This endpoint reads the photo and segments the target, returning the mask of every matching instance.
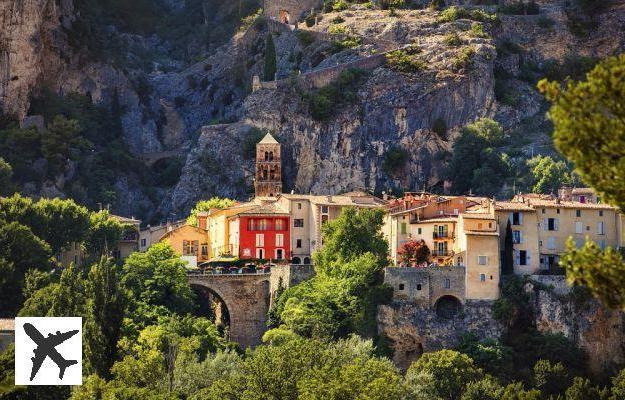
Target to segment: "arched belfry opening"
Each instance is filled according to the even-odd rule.
[[[204,317],[210,319],[217,327],[221,334],[229,331],[230,325],[230,312],[225,302],[216,292],[205,286],[197,285],[190,285],[196,296],[196,305],[195,316]]]
[[[274,197],[282,193],[281,157],[281,147],[279,142],[269,133],[257,144],[256,159],[256,168],[255,193],[257,197]]]

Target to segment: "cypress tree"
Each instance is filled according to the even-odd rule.
[[[504,250],[502,268],[502,274],[508,275],[513,273],[513,241],[512,230],[511,225],[509,219],[506,228],[506,232],[504,242]]]
[[[274,81],[276,72],[277,71],[276,50],[272,35],[270,32],[267,36],[265,52],[264,73],[264,81]]]

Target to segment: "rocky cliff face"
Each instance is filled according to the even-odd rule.
[[[579,294],[568,287],[564,277],[550,276],[532,276],[531,283],[526,284],[525,290],[532,294],[532,307],[536,328],[543,333],[561,333],[585,352],[588,357],[588,369],[597,376],[610,376],[616,373],[625,362],[625,313],[606,309],[587,295]],[[391,304],[379,307],[377,319],[379,332],[388,338],[394,351],[394,361],[402,368],[406,368],[424,352],[456,347],[462,334],[469,332],[476,334],[479,339],[487,338],[498,339],[504,332],[504,327],[492,317],[492,301],[466,302],[463,306],[461,312],[451,319],[443,318],[437,315],[436,310],[425,307],[420,307],[409,301],[396,301]]]
[[[541,15],[501,15],[500,25],[484,24],[488,36],[473,31],[474,21],[463,19],[445,23],[438,22],[439,12],[427,10],[402,10],[392,17],[388,11],[370,10],[357,5],[339,13],[323,14],[317,25],[311,27],[312,41],[295,32],[275,33],[278,78],[297,74],[315,73],[392,48],[416,44],[427,67],[418,73],[404,74],[383,67],[369,70],[366,78],[355,89],[355,98],[335,108],[330,118],[320,121],[311,116],[308,97],[310,90],[296,85],[283,85],[277,90],[264,89],[250,94],[252,75],[262,75],[267,28],[254,29],[250,34],[232,36],[232,23],[223,22],[236,13],[237,4],[212,1],[159,0],[159,5],[173,14],[195,4],[210,29],[205,37],[199,33],[183,45],[164,35],[129,33],[112,24],[105,27],[106,41],[121,44],[112,50],[116,60],[95,56],[74,39],[81,16],[72,0],[11,0],[0,3],[0,107],[3,113],[23,118],[28,112],[30,101],[44,86],[65,94],[76,92],[89,95],[95,103],[109,105],[116,93],[122,108],[123,138],[133,155],[154,159],[179,156],[186,164],[178,184],[148,194],[129,177],[121,177],[115,186],[118,200],[113,210],[125,214],[138,214],[138,203],[148,219],[158,207],[161,217],[173,213],[183,215],[196,200],[215,195],[234,195],[247,197],[252,175],[236,166],[237,157],[217,153],[216,148],[233,147],[248,136],[249,129],[240,129],[241,123],[272,130],[285,147],[285,189],[303,192],[332,193],[361,188],[380,191],[398,187],[416,189],[441,184],[442,154],[450,150],[459,128],[481,116],[495,117],[509,133],[517,131],[533,144],[550,142],[544,120],[544,106],[531,81],[526,78],[528,66],[542,67],[555,60],[560,62],[575,54],[600,57],[624,50],[625,0],[617,0],[595,17],[596,28],[583,38],[570,33],[571,16],[576,16],[568,1],[539,1]],[[360,38],[360,47],[337,49],[329,33],[338,20],[347,34]],[[205,147],[237,177],[231,181],[211,171],[211,163],[198,163],[198,152]],[[390,172],[382,167],[391,149],[402,149],[408,155],[406,164]],[[460,52],[468,46],[476,51],[471,68],[456,68],[453,64]],[[234,123],[229,135],[201,134],[203,125]],[[504,85],[513,89],[513,102],[503,102],[495,89]],[[449,45],[444,38],[453,31],[460,33],[462,46]],[[51,182],[45,193],[65,194],[67,188]],[[434,133],[433,125],[442,121],[447,128],[446,134]],[[219,35],[233,37],[228,43],[213,38]],[[251,0],[244,2],[249,9],[259,6]],[[237,190],[230,187],[234,182],[245,184]],[[33,193],[43,192],[41,187],[33,187]],[[517,47],[507,52],[510,42]]]

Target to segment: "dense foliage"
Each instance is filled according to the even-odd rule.
[[[604,200],[622,209],[625,205],[625,186],[622,177],[625,173],[625,113],[622,100],[625,93],[625,55],[611,57],[599,63],[587,76],[585,81],[567,83],[562,85],[544,80],[539,83],[539,88],[553,104],[548,114],[554,124],[554,139],[556,146],[575,166],[583,181],[589,184],[597,190]],[[625,262],[621,254],[609,248],[604,252],[594,243],[588,243],[579,250],[569,243],[568,254],[562,258],[562,265],[566,267],[569,282],[587,285],[593,293],[609,307],[620,308],[625,307],[625,299],[621,289],[625,284],[624,275],[619,272],[625,270]]]
[[[203,212],[207,212],[214,209],[223,209],[231,206],[235,204],[235,201],[227,198],[212,197],[211,199],[205,200],[200,201],[195,205],[187,219],[187,224],[197,226],[198,222],[197,217],[198,213]]]

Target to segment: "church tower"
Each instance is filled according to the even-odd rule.
[[[256,171],[254,184],[256,197],[275,197],[282,193],[281,158],[281,146],[273,136],[269,133],[257,144],[256,151]]]

